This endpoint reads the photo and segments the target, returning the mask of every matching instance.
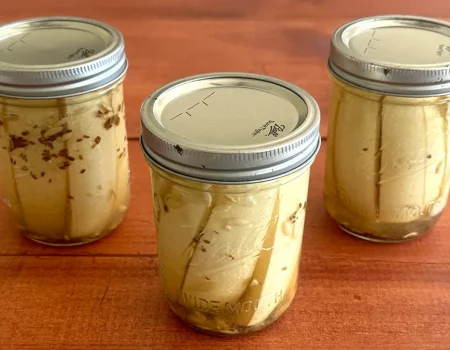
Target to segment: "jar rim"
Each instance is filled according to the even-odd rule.
[[[450,41],[450,22],[425,17],[405,15],[383,15],[363,18],[347,23],[336,29],[332,36],[328,65],[330,72],[344,81],[366,90],[392,95],[409,96],[435,96],[450,93],[450,44],[447,48],[449,55],[435,53],[434,44],[438,45],[436,50],[440,50],[441,41]],[[426,50],[421,47],[426,44]]]
[[[0,96],[36,99],[42,99],[72,96],[94,91],[118,80],[126,74],[128,63],[125,52],[123,35],[114,27],[102,22],[86,18],[62,16],[33,18],[7,23],[0,26],[0,43],[3,47],[0,51]]]
[[[189,177],[218,182],[257,182],[285,174],[293,169],[307,165],[316,155],[320,146],[320,112],[316,101],[305,91],[293,85],[275,78],[249,73],[226,73],[204,74],[177,80],[157,90],[146,99],[141,108],[141,147],[146,158],[166,168]],[[202,98],[214,95],[207,103]],[[196,108],[195,112],[190,112],[189,106]]]

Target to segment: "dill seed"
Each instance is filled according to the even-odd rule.
[[[104,126],[105,129],[108,130],[112,128],[113,124],[113,117],[112,117],[110,118],[109,118],[105,121]]]

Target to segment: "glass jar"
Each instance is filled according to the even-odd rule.
[[[332,49],[329,62],[333,83],[331,110],[328,131],[325,188],[324,192],[327,210],[343,230],[360,238],[382,242],[399,242],[416,238],[428,231],[438,220],[447,202],[450,182],[449,150],[449,114],[450,76],[446,67],[450,62],[450,46],[443,46],[441,55],[439,49],[445,40],[450,44],[450,25],[430,19],[406,16],[384,16],[355,21],[338,29],[333,36]]]
[[[262,76],[240,73],[218,73],[192,77],[173,83],[158,90],[145,101],[141,111],[142,129],[141,144],[152,171],[153,211],[158,237],[158,255],[165,293],[172,310],[187,324],[200,331],[212,334],[244,334],[265,328],[281,316],[293,299],[296,290],[309,180],[309,168],[320,146],[318,107],[312,97],[302,90],[281,81]]]
[[[115,29],[94,21],[72,18],[46,18],[13,23],[0,28],[0,43],[15,50],[5,54],[0,52],[0,60],[7,68],[0,66],[0,172],[4,201],[16,219],[19,228],[28,237],[37,242],[53,245],[75,245],[97,240],[116,228],[122,220],[128,208],[129,196],[129,170],[123,89],[123,82],[127,64],[124,54],[122,37]],[[48,48],[36,46],[51,37],[53,41]],[[45,55],[49,55],[49,65],[42,66]],[[79,75],[82,65],[85,71],[82,79]],[[112,54],[118,56],[113,60],[107,56]],[[28,78],[28,85],[23,84]],[[79,49],[82,42],[84,47]]]

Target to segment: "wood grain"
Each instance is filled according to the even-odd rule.
[[[269,329],[251,336],[235,339],[207,337],[190,330],[171,313],[164,301],[157,263],[156,237],[151,210],[152,206],[149,170],[136,140],[139,135],[139,108],[145,97],[156,88],[175,79],[199,73],[219,71],[245,71],[275,76],[301,86],[316,98],[322,110],[321,134],[326,135],[330,83],[326,67],[330,36],[334,29],[352,19],[376,14],[405,13],[450,19],[450,8],[445,0],[356,1],[328,0],[135,0],[119,1],[93,0],[39,1],[17,0],[1,7],[0,22],[38,16],[65,15],[96,18],[112,24],[123,32],[130,64],[126,82],[126,97],[132,181],[131,207],[123,224],[110,236],[96,243],[80,247],[60,249],[38,245],[21,236],[5,213],[4,206],[0,206],[0,349],[26,350],[145,349],[264,349],[433,350],[450,349],[450,240],[450,209],[446,210],[442,218],[426,237],[405,244],[383,245],[365,242],[341,232],[327,214],[322,199],[326,141],[312,167],[299,285],[296,298],[287,313]]]
[[[450,283],[450,264],[420,264],[356,261],[340,258],[303,258],[300,274],[301,279],[296,297],[291,307],[279,321],[265,331],[249,336],[236,339],[208,337],[197,333],[185,326],[173,315],[164,301],[155,257],[1,257],[0,262],[0,291],[1,295],[0,332],[0,348],[25,350],[62,349],[142,349],[169,350],[175,348],[207,350],[217,346],[223,349],[256,349],[260,348],[293,350],[298,348],[323,350],[336,349],[376,349],[395,350],[402,349],[441,350],[450,348],[450,340],[447,332],[450,326],[450,293],[443,293]]]

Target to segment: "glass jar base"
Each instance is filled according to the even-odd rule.
[[[223,330],[208,328],[193,324],[188,321],[177,315],[181,320],[185,324],[194,330],[198,332],[209,336],[220,337],[238,337],[252,334],[261,331],[270,327],[274,323],[279,319],[274,317],[262,324],[248,327],[244,326],[235,326],[227,330]]]
[[[385,238],[381,237],[368,233],[363,233],[354,231],[338,223],[338,227],[343,231],[348,234],[361,239],[372,242],[379,243],[402,243],[417,239],[418,238],[424,235],[425,233],[420,234],[416,232],[414,232],[400,239]]]
[[[109,235],[112,232],[109,232],[102,235],[96,237],[86,238],[81,238],[78,240],[67,241],[65,240],[59,240],[51,241],[38,238],[25,233],[23,235],[27,238],[36,243],[38,243],[44,245],[55,247],[72,247],[79,246],[95,242]]]
[[[206,335],[218,337],[238,337],[252,334],[268,328],[280,318],[284,312],[289,306],[291,301],[285,305],[278,309],[276,309],[268,316],[264,322],[251,326],[244,326],[235,324],[223,318],[219,318],[215,315],[211,314],[207,315],[197,311],[190,311],[181,305],[175,304],[169,300],[168,303],[171,309],[178,318],[185,324],[192,329]]]
[[[21,232],[25,237],[36,243],[48,246],[57,247],[72,247],[84,245],[95,242],[109,235],[115,231],[114,229],[97,236],[85,237],[81,237],[78,239],[64,240],[66,239],[58,240],[50,240],[47,238],[43,238],[38,236],[34,236],[26,232]]]
[[[237,327],[232,330],[228,331],[221,331],[213,330],[199,326],[191,324],[184,320],[182,320],[186,325],[193,329],[193,330],[206,335],[216,337],[240,337],[258,332],[259,332],[270,327],[276,320],[273,320],[271,323],[257,326],[250,329],[247,327]]]
[[[122,225],[126,215],[126,211],[123,211],[116,219],[113,224],[106,229],[102,233],[95,235],[87,235],[75,238],[71,238],[67,235],[62,235],[61,233],[62,238],[52,238],[40,235],[35,234],[31,232],[22,226],[18,226],[20,232],[28,239],[36,243],[48,246],[57,247],[72,247],[84,245],[95,242],[104,238],[114,232],[118,227]]]

